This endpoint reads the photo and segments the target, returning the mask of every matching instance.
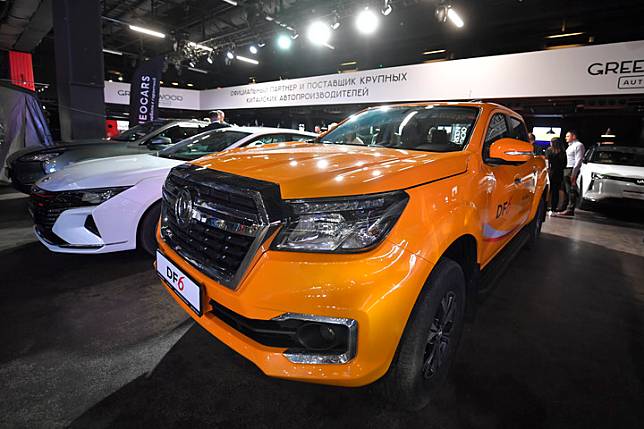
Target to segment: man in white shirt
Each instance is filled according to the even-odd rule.
[[[585,148],[583,144],[577,140],[577,136],[575,130],[569,130],[565,137],[568,144],[566,151],[567,162],[566,167],[564,170],[564,183],[568,199],[567,209],[559,214],[567,216],[574,216],[574,212],[577,201],[579,197],[579,190],[577,186],[577,178],[581,167],[585,152]]]

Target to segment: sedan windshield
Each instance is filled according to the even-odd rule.
[[[644,167],[644,151],[638,152],[634,150],[633,151],[599,150],[594,153],[590,162],[600,164],[608,164],[628,166]]]
[[[137,140],[143,137],[158,128],[159,128],[167,123],[166,121],[155,121],[151,122],[148,122],[135,126],[112,138],[111,140],[122,141],[127,141],[129,142]]]
[[[225,128],[205,132],[184,140],[173,146],[159,152],[159,157],[190,161],[212,153],[221,151],[226,149],[251,134],[247,132],[235,131]]]
[[[335,129],[318,139],[317,142],[332,144],[375,146],[436,152],[460,151],[467,145],[475,124],[479,109],[472,107],[442,106],[384,106],[379,108],[368,110],[351,117]]]

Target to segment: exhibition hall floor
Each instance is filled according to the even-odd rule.
[[[382,407],[370,389],[346,389],[267,379],[258,369],[193,323],[160,286],[149,257],[137,252],[95,256],[52,254],[33,238],[25,199],[4,187],[0,191],[0,404],[0,427],[176,427],[269,428],[275,427],[484,428],[509,427],[644,427],[644,225],[641,214],[606,215],[580,212],[577,219],[549,218],[540,241],[534,250],[523,250],[482,303],[475,323],[467,326],[448,384],[428,408],[415,414]]]

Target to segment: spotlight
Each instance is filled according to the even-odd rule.
[[[458,13],[453,9],[451,5],[441,5],[436,8],[435,14],[436,18],[439,22],[445,23],[449,19],[456,27],[461,28],[464,26],[464,22]]]
[[[385,16],[388,16],[392,11],[392,7],[390,3],[390,0],[385,0],[383,9],[381,9],[381,13]]]
[[[190,67],[195,67],[195,64],[196,66],[195,60],[192,59],[188,61],[190,62],[188,63]]]
[[[277,40],[277,44],[280,49],[285,50],[287,50],[291,48],[292,42],[290,37],[284,34],[282,34],[278,36]]]
[[[255,55],[256,54],[258,53],[258,49],[257,46],[253,45],[250,45],[249,49],[250,53]]]
[[[226,52],[226,57],[231,60],[235,58],[235,56],[233,52],[229,50],[229,51]]]
[[[207,57],[207,61],[209,64],[213,64],[213,58],[212,51]]]
[[[447,16],[450,20],[456,27],[461,28],[464,26],[464,22],[457,12],[452,8],[448,6],[447,15]]]
[[[337,13],[337,11],[334,15],[333,23],[331,25],[331,29],[335,31],[336,30],[340,27],[340,19]]]
[[[355,23],[356,27],[360,33],[367,35],[372,34],[375,32],[378,26],[379,22],[378,16],[374,12],[367,8],[366,8],[358,14]]]
[[[266,42],[262,39],[259,39],[257,43],[257,46],[260,48],[262,48],[266,46]]]
[[[328,44],[331,37],[331,30],[329,26],[323,22],[319,21],[315,21],[309,25],[307,32],[307,36],[310,42],[316,45],[320,45],[320,46]]]

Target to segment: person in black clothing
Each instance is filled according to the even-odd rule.
[[[226,127],[230,127],[230,124],[226,123],[224,119],[225,115],[223,111],[219,110],[209,112],[209,116],[211,123],[205,127],[203,131],[208,131],[212,130]]]
[[[564,171],[567,161],[565,149],[560,138],[555,137],[551,139],[550,146],[545,153],[548,163],[548,170],[550,185],[550,210],[557,211],[559,207],[560,193],[562,186]]]

